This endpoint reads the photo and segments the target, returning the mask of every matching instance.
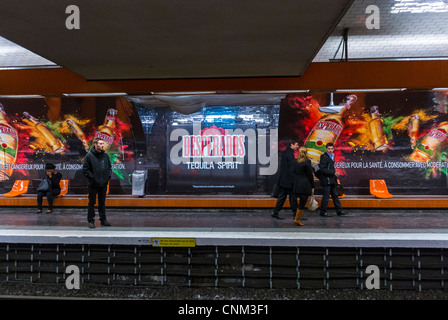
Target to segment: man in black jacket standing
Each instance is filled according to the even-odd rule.
[[[338,216],[346,215],[347,213],[342,211],[342,207],[341,206],[336,188],[337,184],[337,176],[340,174],[335,170],[334,161],[334,147],[333,143],[328,143],[326,146],[326,153],[322,154],[320,158],[319,168],[320,172],[320,180],[323,191],[322,202],[321,200],[320,216],[329,217],[327,211],[327,207],[330,195],[333,201]]]
[[[108,183],[111,177],[112,171],[111,163],[109,157],[104,150],[104,140],[95,137],[94,141],[94,145],[91,151],[86,156],[83,165],[83,173],[87,178],[89,182],[88,186],[89,190],[89,198],[87,220],[88,218],[89,228],[95,228],[94,221],[95,213],[94,209],[97,193],[98,195],[98,208],[100,220],[102,226],[108,226],[112,225],[106,220],[105,203]]]
[[[299,142],[295,140],[291,140],[289,145],[283,152],[281,157],[280,170],[280,174],[278,184],[280,191],[276,204],[275,208],[273,209],[272,218],[283,219],[285,218],[280,217],[278,213],[282,208],[287,197],[289,194],[289,200],[292,211],[294,217],[297,210],[297,199],[296,195],[292,192],[294,184],[294,167],[296,160],[293,152],[299,148]]]

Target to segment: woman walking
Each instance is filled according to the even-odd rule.
[[[296,225],[303,226],[302,219],[304,209],[309,197],[310,197],[314,188],[314,178],[312,166],[311,161],[308,156],[306,147],[300,147],[299,151],[299,155],[294,167],[294,184],[293,191],[296,195],[299,200],[298,208],[295,217],[294,222]]]

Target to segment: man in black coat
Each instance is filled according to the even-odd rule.
[[[335,170],[334,161],[334,147],[333,143],[328,143],[326,146],[326,150],[327,152],[321,155],[319,164],[320,178],[321,185],[323,189],[323,193],[320,210],[320,216],[329,217],[327,211],[327,207],[330,195],[333,201],[338,216],[346,215],[347,213],[342,211],[341,203],[340,203],[336,187],[337,185],[337,176],[340,174]]]
[[[110,223],[106,220],[105,203],[107,191],[107,187],[112,173],[112,166],[109,157],[104,150],[104,140],[95,137],[94,141],[94,145],[92,149],[86,156],[83,163],[83,174],[87,177],[88,181],[89,194],[88,211],[87,217],[89,225],[89,228],[95,228],[94,221],[95,213],[94,208],[96,201],[96,196],[98,193],[98,209],[102,227],[103,226],[110,226]]]
[[[289,196],[290,207],[291,207],[294,217],[297,210],[297,196],[293,193],[294,179],[294,167],[296,160],[293,152],[299,148],[299,142],[295,140],[291,140],[289,145],[283,152],[281,158],[280,168],[280,172],[278,184],[280,191],[276,204],[275,208],[273,209],[272,218],[283,219],[285,218],[280,217],[278,213],[282,208],[287,196]]]

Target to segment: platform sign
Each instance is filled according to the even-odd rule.
[[[195,239],[193,238],[153,238],[152,241],[152,246],[157,247],[195,247]]]

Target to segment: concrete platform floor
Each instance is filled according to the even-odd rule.
[[[317,211],[305,211],[304,217],[308,219],[303,221],[306,226],[296,227],[293,222],[293,214],[288,208],[281,211],[280,216],[286,218],[282,220],[271,218],[271,208],[263,209],[182,209],[165,209],[107,208],[107,218],[113,227],[136,228],[145,228],[149,227],[164,228],[230,228],[234,229],[257,228],[282,229],[288,228],[301,229],[311,229],[315,228],[336,229],[448,229],[448,209],[349,209],[344,211],[350,213],[346,216],[337,216],[335,212],[329,211],[332,217],[320,217]],[[52,214],[47,214],[45,207],[42,214],[36,214],[36,208],[10,207],[2,207],[0,211],[0,226],[46,226],[87,227],[86,208],[55,208]],[[99,227],[98,214],[97,212],[95,225]]]
[[[304,226],[299,227],[294,225],[292,212],[286,208],[279,214],[286,219],[280,220],[271,217],[271,208],[265,209],[149,209],[111,208],[107,209],[107,218],[112,227],[102,227],[97,219],[95,229],[89,229],[86,217],[86,208],[56,208],[52,214],[36,214],[36,208],[4,207],[0,209],[0,243],[47,243],[116,245],[151,245],[154,239],[195,239],[195,246],[303,246],[340,247],[369,247],[448,248],[448,210],[436,209],[421,210],[373,209],[350,209],[347,216],[337,216],[333,211],[333,217],[320,217],[318,211],[305,213]]]

